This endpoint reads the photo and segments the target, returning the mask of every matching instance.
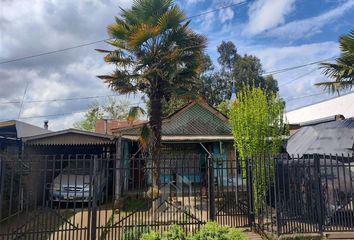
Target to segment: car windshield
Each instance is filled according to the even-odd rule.
[[[85,161],[70,161],[67,166],[63,169],[63,173],[81,175],[89,175],[92,170],[90,172],[90,163]]]

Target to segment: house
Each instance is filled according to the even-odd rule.
[[[204,99],[198,99],[188,104],[169,116],[162,120],[162,142],[160,158],[160,164],[166,168],[160,173],[160,183],[166,183],[171,181],[178,176],[182,177],[188,181],[194,183],[202,183],[204,179],[206,166],[208,157],[212,155],[221,164],[231,164],[231,159],[235,159],[235,153],[232,133],[227,117],[211,106]],[[113,129],[112,133],[120,139],[122,148],[122,157],[124,166],[131,169],[126,175],[124,182],[125,188],[127,188],[141,184],[143,180],[151,181],[151,176],[143,170],[152,163],[141,160],[144,154],[139,143],[139,137],[144,123],[129,127]],[[146,167],[138,167],[142,165]]]
[[[354,109],[353,105],[354,101],[354,91],[346,94],[316,103],[302,107],[286,112],[285,116],[289,124],[299,124],[311,121],[325,118],[337,115],[341,115],[345,117],[345,118],[349,118],[354,117]]]

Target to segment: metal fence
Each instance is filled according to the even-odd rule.
[[[275,158],[271,157],[255,158],[250,158],[248,166],[253,178],[253,184],[254,186],[253,193],[259,194],[258,199],[253,195],[253,203],[258,207],[251,210],[254,212],[254,224],[264,231],[274,233],[278,235],[300,233],[350,232],[354,231],[354,207],[353,203],[354,189],[354,160],[353,156],[309,155],[305,155],[301,157],[297,156],[286,156]]]
[[[236,227],[256,227],[264,231],[279,235],[291,233],[316,233],[342,231],[354,231],[353,186],[354,157],[320,155],[297,157],[255,157],[242,161],[233,159],[207,158],[202,155],[190,155],[186,158],[172,156],[160,160],[158,166],[153,165],[151,159],[142,158],[119,159],[114,156],[76,155],[33,156],[0,156],[0,239],[134,239],[143,232],[153,229],[163,231],[173,224],[181,225],[186,231],[197,231],[206,221],[215,220],[221,224]],[[157,176],[158,186],[152,187],[153,176]]]

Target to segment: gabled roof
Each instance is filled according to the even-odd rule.
[[[301,156],[305,154],[328,154],[337,155],[345,154],[343,155],[353,154],[354,146],[354,118],[350,118],[348,119],[335,121],[322,123],[320,124],[302,127],[300,130],[290,137],[287,143],[287,153],[295,155],[299,154],[301,158]]]
[[[29,145],[72,145],[93,144],[104,144],[112,142],[114,140],[114,136],[112,135],[101,134],[92,132],[74,129],[65,129],[67,130],[58,131],[29,137],[23,138],[23,142]]]
[[[168,139],[172,136],[179,136],[190,139],[194,136],[199,139],[209,136],[232,136],[231,129],[228,122],[228,118],[216,109],[211,106],[204,100],[199,99],[190,103],[162,120],[162,139]],[[121,129],[115,129],[113,133],[124,136],[135,136],[139,135],[142,124],[137,126]]]

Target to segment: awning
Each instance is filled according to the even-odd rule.
[[[233,136],[197,136],[189,135],[186,135],[182,136],[162,136],[161,140],[163,141],[161,142],[203,142],[222,141],[232,141],[234,140]],[[122,139],[132,140],[130,141],[138,141],[139,139],[139,137],[135,135],[124,135],[123,134]]]

